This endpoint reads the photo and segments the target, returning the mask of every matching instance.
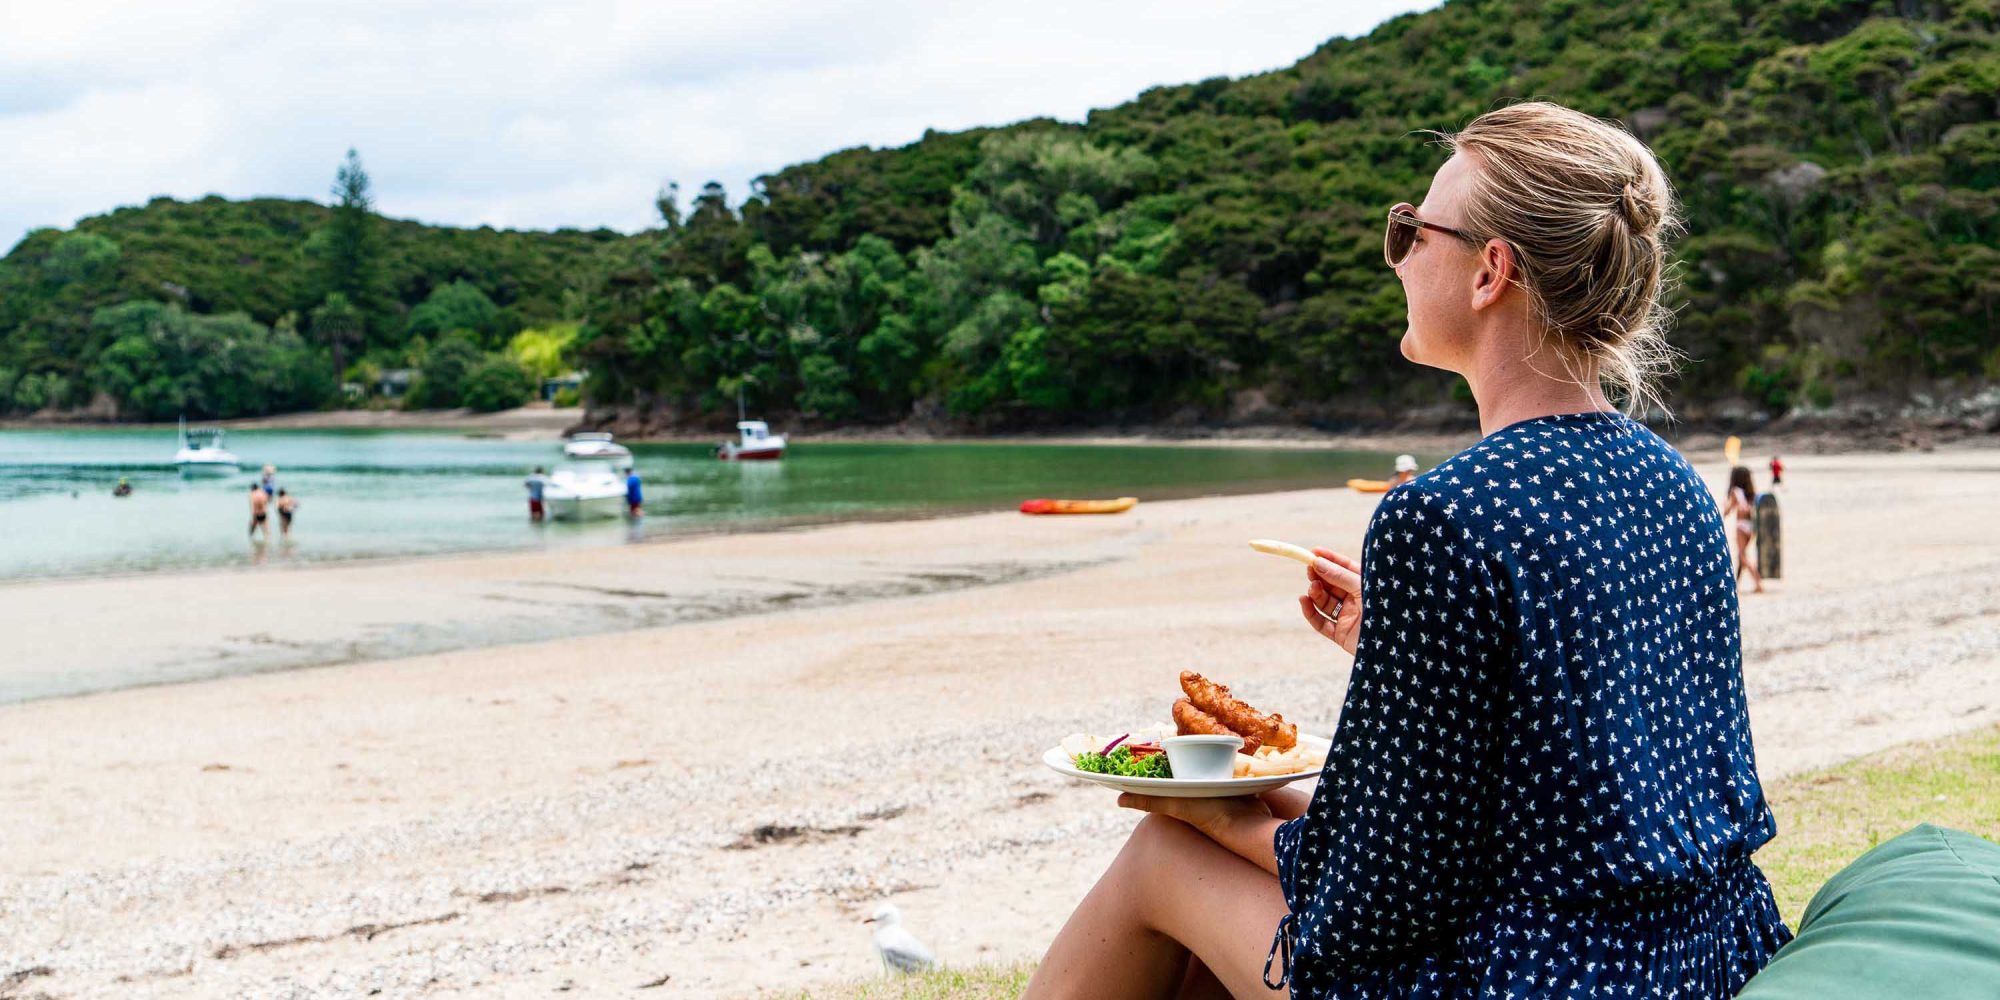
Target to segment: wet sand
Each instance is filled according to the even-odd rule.
[[[1039,751],[1068,732],[1165,717],[1180,668],[1199,668],[1318,733],[1335,724],[1348,660],[1297,620],[1298,567],[1248,551],[1244,539],[1265,535],[1356,550],[1374,497],[1329,490],[1151,503],[1116,518],[1029,519],[1014,514],[838,526],[572,553],[461,558],[264,573],[12,585],[0,605],[21,661],[67,670],[72,656],[200,655],[219,639],[174,616],[193,588],[278,609],[260,630],[287,641],[340,643],[359,631],[454,627],[477,634],[569,604],[632,621],[620,631],[0,706],[0,909],[0,984],[17,971],[26,995],[529,996],[558,990],[662,996],[769,995],[876,972],[862,916],[886,897],[947,963],[1035,957],[1135,821],[1098,788],[1069,783],[1038,765]],[[1788,458],[1786,580],[1745,601],[1745,666],[1761,767],[1774,776],[2000,720],[2000,449]],[[711,607],[707,617],[648,620],[654,605]]]

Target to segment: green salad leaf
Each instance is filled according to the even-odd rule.
[[[1159,778],[1168,778],[1172,776],[1166,755],[1162,753],[1155,753],[1136,760],[1128,746],[1118,746],[1109,755],[1092,752],[1086,752],[1076,755],[1073,766],[1082,771],[1130,777]]]

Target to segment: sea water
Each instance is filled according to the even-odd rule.
[[[1309,448],[1103,446],[1032,443],[795,443],[781,462],[718,462],[708,444],[632,444],[647,503],[644,520],[530,524],[523,480],[536,465],[552,469],[564,463],[558,440],[499,440],[449,432],[245,430],[229,432],[225,445],[243,460],[238,474],[185,479],[170,462],[177,443],[174,431],[154,429],[0,430],[0,579],[134,573],[235,566],[271,568],[353,559],[635,542],[688,533],[761,529],[806,522],[1009,509],[1031,497],[1169,497],[1338,486],[1351,477],[1387,477],[1392,459],[1384,454]],[[249,487],[267,463],[276,467],[276,482],[300,501],[291,538],[281,545],[274,504],[269,545],[249,538]],[[131,481],[132,495],[112,496],[120,477]]]

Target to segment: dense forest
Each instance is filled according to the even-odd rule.
[[[546,344],[573,341],[586,307],[579,293],[617,260],[632,238],[608,230],[547,233],[457,229],[384,219],[374,213],[366,175],[353,153],[337,173],[333,206],[280,199],[175,201],[166,197],[83,220],[71,231],[44,229],[29,233],[0,264],[0,413],[79,409],[131,419],[252,415],[340,405],[340,381],[359,383],[366,397],[383,371],[414,367],[425,373],[406,398],[413,404],[487,408],[516,405],[530,396],[536,374],[554,374],[569,361],[550,357]]]
[[[1567,0],[1459,0],[1323,46],[1287,70],[1153,89],[1077,124],[1041,120],[925,138],[901,149],[844,151],[762,177],[740,206],[712,183],[687,200],[663,190],[658,227],[643,233],[462,231],[376,217],[358,159],[342,165],[332,207],[290,201],[162,200],[28,236],[0,264],[0,411],[107,404],[121,416],[214,415],[335,404],[341,380],[367,388],[378,370],[419,368],[418,405],[502,405],[528,392],[530,375],[578,365],[597,416],[649,427],[727,419],[740,386],[763,414],[826,425],[921,420],[972,429],[1185,420],[1378,421],[1459,397],[1452,380],[1401,362],[1402,293],[1379,256],[1385,206],[1418,197],[1442,155],[1419,131],[1454,128],[1507,100],[1550,98],[1624,123],[1659,152],[1684,201],[1690,232],[1678,245],[1675,342],[1691,359],[1670,395],[1682,413],[1818,411],[1849,401],[1968,396],[2000,375],[2000,8],[1989,0],[1696,0],[1604,4]]]

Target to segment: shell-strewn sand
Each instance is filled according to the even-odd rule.
[[[143,657],[164,644],[200,646],[167,612],[193,588],[283,587],[284,627],[309,635],[460,619],[500,626],[481,594],[520,594],[539,577],[565,581],[564,600],[630,603],[649,593],[711,598],[716,613],[621,632],[0,706],[0,989],[65,996],[547,995],[567,984],[583,995],[698,996],[774,992],[871,974],[876,967],[861,916],[886,897],[947,963],[1034,957],[1136,820],[1096,787],[1069,783],[1039,766],[1039,751],[1069,732],[1165,717],[1180,668],[1197,667],[1318,733],[1334,727],[1348,662],[1297,619],[1300,567],[1249,551],[1246,538],[1273,537],[1356,550],[1374,498],[1333,490],[1145,504],[1119,517],[1051,519],[996,515],[702,539],[592,553],[441,560],[255,576],[236,573],[7,587],[10,627],[47,629],[24,647],[58,665],[64,645]],[[1787,580],[1746,601],[1746,668],[1760,762],[1770,776],[2000,719],[2000,449],[1796,459],[1785,492]]]

